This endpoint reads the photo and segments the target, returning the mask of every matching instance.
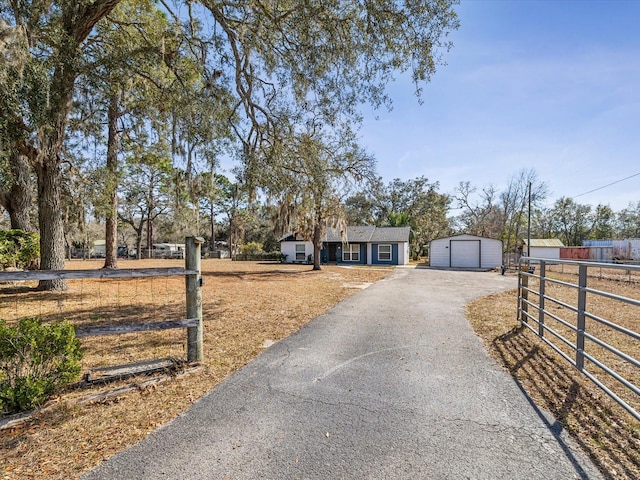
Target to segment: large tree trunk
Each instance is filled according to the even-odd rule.
[[[111,98],[108,113],[108,132],[106,162],[106,196],[109,201],[108,210],[106,214],[105,229],[105,263],[103,268],[115,269],[118,267],[117,262],[117,218],[118,209],[117,186],[117,170],[119,142],[118,122],[119,110],[118,99],[115,95]]]
[[[313,256],[313,270],[321,270],[320,261],[320,252],[322,243],[321,241],[322,233],[322,229],[319,223],[315,223],[313,231],[313,247],[314,251]]]
[[[109,196],[110,202],[109,209],[109,213],[105,221],[105,262],[103,268],[112,269],[118,269],[117,258],[117,195],[113,191]]]
[[[10,157],[10,163],[12,182],[10,189],[0,194],[0,204],[9,212],[11,228],[31,232],[35,231],[30,219],[30,212],[33,200],[32,195],[32,188],[31,169],[28,159],[23,155],[13,152]]]
[[[50,124],[42,127],[38,134],[41,146],[35,158],[30,158],[37,176],[40,238],[40,270],[63,270],[65,266],[65,248],[64,229],[61,198],[61,189],[64,180],[61,167],[61,155],[68,113],[71,106],[75,78],[75,73],[72,67],[72,54],[77,53],[72,41],[65,46],[69,49],[61,54],[63,61],[56,67],[51,88],[49,114]],[[39,281],[38,290],[66,290],[66,282],[62,280]]]
[[[81,45],[90,34],[97,22],[110,13],[121,0],[96,0],[92,2],[63,2],[61,9],[62,18],[61,29],[50,29],[51,25],[40,25],[46,30],[56,31],[55,51],[48,61],[53,69],[44,110],[40,112],[45,120],[29,133],[38,135],[38,143],[32,143],[22,138],[15,138],[15,146],[20,153],[26,155],[32,164],[37,176],[41,259],[40,269],[45,270],[53,270],[64,269],[64,234],[60,192],[63,179],[60,159],[65,131],[79,65],[78,59],[81,55]],[[63,289],[67,286],[63,280],[40,281],[39,289]],[[14,118],[15,125],[26,128],[23,119]],[[20,2],[13,2],[14,14]]]
[[[50,157],[36,165],[36,172],[38,184],[38,197],[41,259],[40,270],[61,270],[65,269],[64,235],[60,188],[63,181],[63,177],[59,161],[53,161]],[[44,290],[66,290],[66,284],[65,280],[41,280],[37,289]]]
[[[153,226],[151,218],[151,209],[147,209],[147,226],[146,230],[147,252],[147,258],[153,258],[152,254],[153,244],[152,246],[153,238]]]

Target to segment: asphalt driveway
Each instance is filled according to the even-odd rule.
[[[598,472],[560,431],[554,419],[536,409],[509,376],[489,357],[463,315],[464,304],[475,297],[516,287],[516,278],[492,273],[399,268],[388,278],[352,296],[287,339],[272,346],[251,363],[216,387],[177,419],[158,430],[136,446],[109,459],[82,478],[86,479],[447,479],[601,479]]]

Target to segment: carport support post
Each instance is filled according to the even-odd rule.
[[[187,361],[191,363],[203,362],[203,330],[202,307],[201,280],[201,247],[205,240],[200,237],[187,237],[185,241],[185,269],[197,272],[185,276],[186,284],[186,313],[188,319],[198,318],[198,326],[187,328]]]

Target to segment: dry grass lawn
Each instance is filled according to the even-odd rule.
[[[23,423],[0,431],[0,473],[3,479],[73,479],[113,454],[132,445],[179,414],[204,393],[260,353],[266,345],[287,336],[346,297],[387,275],[391,269],[326,267],[317,273],[310,266],[232,262],[228,260],[207,259],[202,261],[204,336],[205,361],[199,369],[185,372],[161,383],[148,385],[89,404],[78,401],[101,391],[118,392],[117,388],[150,380],[146,377],[65,392]],[[9,321],[27,315],[37,315],[47,318],[67,318],[75,324],[98,324],[103,322],[164,320],[184,318],[184,277],[161,277],[152,279],[99,280],[74,280],[68,282],[69,291],[58,293],[28,291],[23,285],[0,285],[0,317]],[[185,329],[83,338],[84,369],[171,356],[185,359]],[[182,261],[141,261],[120,261],[120,268],[179,267],[184,265]],[[67,264],[68,269],[94,269],[103,266],[99,261],[77,262]]]
[[[209,259],[203,261],[203,297],[205,362],[197,369],[188,369],[173,376],[138,377],[105,385],[66,391],[24,422],[0,431],[0,471],[3,479],[69,479],[76,478],[109,456],[132,445],[179,414],[204,393],[259,354],[265,346],[289,335],[310,320],[361,288],[386,276],[391,269],[326,267],[314,273],[309,266],[272,264]],[[511,374],[538,406],[552,412],[609,479],[640,479],[640,425],[596,387],[587,381],[534,335],[515,321],[516,303],[514,291],[479,299],[467,307],[467,314],[490,351]],[[161,278],[152,279],[90,280],[69,280],[69,290],[62,293],[33,292],[21,285],[0,285],[0,318],[12,320],[28,314],[48,318],[66,318],[78,325],[92,325],[109,322],[155,321],[184,318],[184,278]],[[121,364],[162,357],[185,358],[185,330],[181,330],[83,338],[84,369]],[[637,331],[638,312],[614,310],[605,300],[594,307],[608,315],[617,315]],[[638,285],[601,279],[602,285],[638,299]],[[156,266],[184,266],[181,261],[143,261],[121,262],[120,268],[146,268]],[[69,269],[100,269],[101,261],[70,262]],[[108,392],[112,395],[93,403],[86,402],[90,395]],[[629,347],[638,358],[638,342]],[[628,372],[637,382],[637,368]]]
[[[467,315],[490,352],[512,375],[527,395],[541,408],[551,412],[578,444],[593,460],[608,479],[640,479],[640,423],[529,330],[516,321],[517,298],[516,291],[489,296],[467,305]],[[587,298],[587,310],[637,332],[640,309],[588,293]],[[636,358],[640,358],[640,343],[587,319],[587,330]],[[612,292],[636,299],[640,298],[639,284],[612,278],[589,278],[589,287]],[[640,372],[636,366],[619,360],[608,352],[587,342],[586,350],[595,354],[636,385],[640,385]],[[600,374],[600,379],[637,410],[640,409],[640,397]],[[546,293],[572,305],[576,304],[577,291],[548,283]],[[546,308],[565,320],[574,318],[576,314],[562,306],[547,302]],[[547,318],[546,322],[569,339],[575,334]],[[557,278],[576,283],[576,277],[566,272],[552,274]],[[598,369],[586,362],[585,366],[594,374]],[[563,348],[566,354],[571,352]]]

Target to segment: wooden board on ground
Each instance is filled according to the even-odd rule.
[[[114,366],[90,369],[84,378],[85,382],[90,383],[106,382],[117,379],[121,379],[137,375],[154,373],[160,371],[171,370],[175,369],[184,362],[173,358],[162,358],[143,361],[125,365]]]

